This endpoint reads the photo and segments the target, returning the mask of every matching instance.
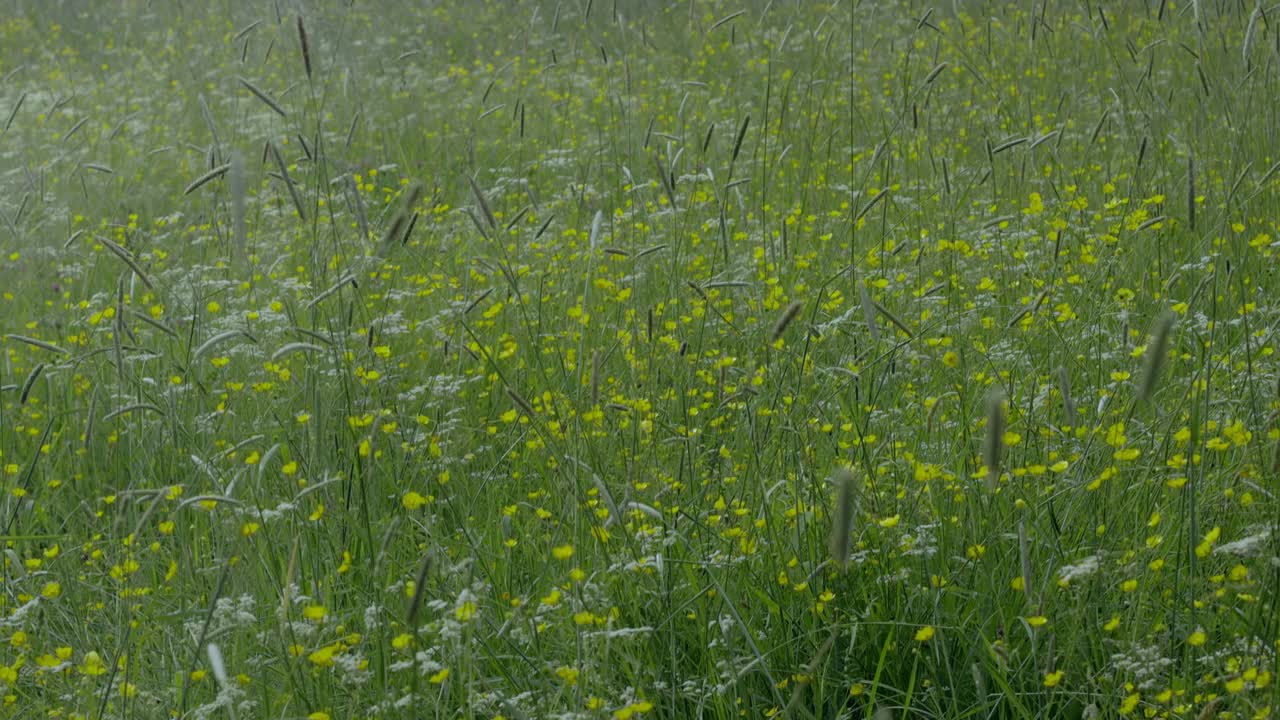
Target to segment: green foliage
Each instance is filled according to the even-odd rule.
[[[0,715],[40,717],[577,718],[896,717],[1265,717],[1277,703],[1277,372],[1277,41],[1272,21],[1241,3],[943,3],[932,9],[905,2],[438,2],[318,3],[302,18],[291,3],[123,3],[29,3],[0,22]]]

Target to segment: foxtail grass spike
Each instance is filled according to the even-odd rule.
[[[299,37],[301,53],[304,61],[304,68],[309,81],[312,77],[312,64],[310,50],[310,46],[302,15],[297,15],[297,29]]]
[[[776,322],[770,334],[770,343],[776,342],[781,337],[788,327],[795,319],[798,315],[803,305],[798,300],[789,305]]]
[[[855,475],[849,468],[841,468],[834,473],[832,480],[837,490],[837,501],[831,524],[830,549],[832,559],[842,571],[847,568],[854,511]]]
[[[989,489],[995,490],[998,485],[1003,449],[1003,437],[1005,433],[1007,422],[1005,406],[1005,397],[1003,391],[995,390],[987,398],[987,425],[983,456],[983,461],[987,471],[986,480]]]
[[[505,392],[525,414],[530,417],[536,417],[536,412],[530,403],[514,389],[507,387]]]
[[[1145,355],[1143,369],[1138,392],[1138,402],[1144,404],[1150,401],[1155,389],[1167,355],[1170,336],[1177,317],[1171,312],[1166,310],[1160,314],[1153,325],[1151,332],[1151,339]]]
[[[1073,427],[1077,425],[1078,416],[1074,400],[1071,393],[1070,374],[1066,368],[1060,366],[1056,372],[1060,394],[1063,402],[1066,424]]]

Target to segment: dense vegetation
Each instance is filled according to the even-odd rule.
[[[1280,41],[1275,10],[1245,2],[999,3],[570,0],[538,2],[169,3],[12,2],[0,26],[0,716],[31,718],[231,718],[1268,717],[1276,705],[1280,407],[1277,379]]]

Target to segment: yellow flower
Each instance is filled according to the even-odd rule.
[[[58,582],[49,582],[44,585],[41,593],[43,597],[49,600],[53,600],[57,598],[61,595],[62,589]]]
[[[1064,674],[1063,671],[1058,671],[1050,672],[1045,675],[1043,681],[1043,685],[1050,688],[1058,686],[1063,678]]]
[[[441,684],[450,676],[450,671],[448,668],[444,668],[433,674],[429,679],[429,682],[433,684]]]
[[[1191,646],[1196,646],[1196,647],[1204,645],[1207,639],[1206,635],[1200,628],[1191,633],[1187,641]]]
[[[917,630],[914,635],[914,640],[921,643],[930,641],[935,636],[935,629],[930,625],[926,625]]]
[[[899,524],[900,520],[900,514],[895,514],[895,515],[878,520],[878,525],[883,528],[892,528]]]
[[[340,644],[336,643],[334,644],[325,646],[315,651],[308,655],[308,660],[315,665],[322,667],[330,667],[334,665],[334,656],[338,654],[341,648]]]
[[[1117,448],[1121,447],[1128,441],[1124,433],[1125,427],[1124,423],[1117,423],[1110,426],[1107,431],[1105,438],[1105,442],[1109,445]]]
[[[651,710],[653,706],[651,702],[644,701],[634,702],[624,707],[617,710],[613,713],[614,720],[630,720],[638,714],[642,714]]]
[[[576,668],[572,668],[565,666],[561,666],[556,670],[556,674],[562,681],[571,686],[577,684],[580,672]]]
[[[1120,461],[1131,461],[1137,458],[1141,455],[1141,451],[1137,448],[1123,448],[1113,452],[1113,459]]]
[[[455,616],[458,621],[463,622],[469,621],[475,616],[477,609],[476,603],[470,600],[466,600],[455,609]]]
[[[1201,542],[1195,549],[1195,554],[1200,558],[1205,558],[1211,553],[1214,545],[1220,536],[1221,532],[1220,527],[1216,526],[1206,533]]]
[[[569,560],[574,554],[574,547],[570,543],[565,545],[559,546],[552,548],[552,556],[557,560]]]
[[[402,496],[401,503],[406,509],[411,511],[416,510],[427,503],[427,498],[415,491],[408,491]]]
[[[82,674],[89,676],[98,676],[104,674],[107,670],[106,665],[97,651],[89,651],[84,655],[83,662],[79,669]]]

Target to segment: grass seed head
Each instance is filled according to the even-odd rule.
[[[534,409],[525,398],[512,388],[506,387],[506,393],[524,413],[530,417],[535,417],[536,413]]]
[[[297,15],[297,29],[299,37],[300,48],[304,63],[305,72],[309,80],[312,78],[312,63],[310,51],[310,46],[307,33],[302,15]]]
[[[1138,392],[1138,403],[1148,403],[1155,390],[1157,382],[1167,356],[1169,339],[1177,317],[1170,311],[1166,310],[1159,315],[1155,321],[1151,331],[1151,341],[1146,351],[1143,369]]]
[[[989,488],[994,491],[997,486],[1000,474],[1000,467],[1003,451],[1003,438],[1007,425],[1004,393],[997,389],[990,394],[987,399],[987,424],[983,458],[984,464],[987,470],[987,483]]]
[[[775,323],[770,336],[770,343],[776,342],[783,334],[791,323],[795,320],[804,305],[799,301],[795,301],[789,305]]]
[[[847,568],[850,545],[853,515],[855,510],[855,475],[848,467],[842,467],[833,474],[832,481],[837,491],[837,501],[831,524],[830,549],[832,560],[843,570]]]

